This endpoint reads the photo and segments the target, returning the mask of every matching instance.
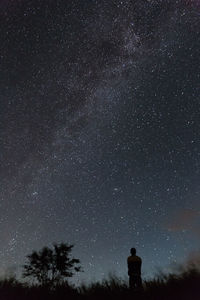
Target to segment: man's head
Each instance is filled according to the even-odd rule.
[[[136,249],[135,248],[131,248],[130,252],[132,256],[133,255],[136,255]]]

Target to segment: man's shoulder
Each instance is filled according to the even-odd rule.
[[[141,257],[137,256],[136,256],[138,261],[142,261]]]
[[[135,256],[129,256],[127,259],[128,262],[137,262],[135,261],[140,262],[143,260],[139,257],[139,256],[133,255]]]

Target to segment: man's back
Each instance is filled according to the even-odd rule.
[[[141,274],[141,270],[142,260],[139,256],[135,255],[130,255],[132,256],[129,256],[127,260],[128,266],[128,271],[129,275],[133,275],[140,276]]]

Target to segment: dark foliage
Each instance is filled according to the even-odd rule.
[[[133,291],[129,290],[127,283],[116,277],[110,276],[108,279],[101,282],[92,283],[88,286],[84,285],[78,288],[70,286],[66,281],[52,289],[47,286],[41,286],[37,285],[31,286],[27,284],[22,284],[14,278],[5,279],[0,281],[0,300],[13,300],[17,299],[24,300],[42,300],[46,299],[51,300],[71,300],[69,299],[78,300],[107,299],[112,300],[124,299],[147,300],[173,300],[177,299],[184,300],[199,300],[200,290],[200,271],[193,267],[191,267],[178,274],[167,274],[169,275],[160,274],[153,280],[144,282],[144,291]]]
[[[74,272],[78,272],[82,269],[79,265],[80,262],[79,259],[71,258],[70,256],[73,246],[74,245],[70,245],[63,243],[58,244],[53,244],[53,249],[46,247],[39,251],[38,252],[34,251],[29,255],[27,256],[28,262],[24,266],[23,277],[31,277],[37,280],[38,284],[42,286],[49,286],[54,287],[65,283],[66,279],[73,276]]]

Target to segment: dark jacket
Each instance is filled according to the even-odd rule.
[[[128,275],[131,276],[141,276],[141,270],[142,260],[139,256],[133,255],[131,256],[129,256],[127,260],[128,268]]]

